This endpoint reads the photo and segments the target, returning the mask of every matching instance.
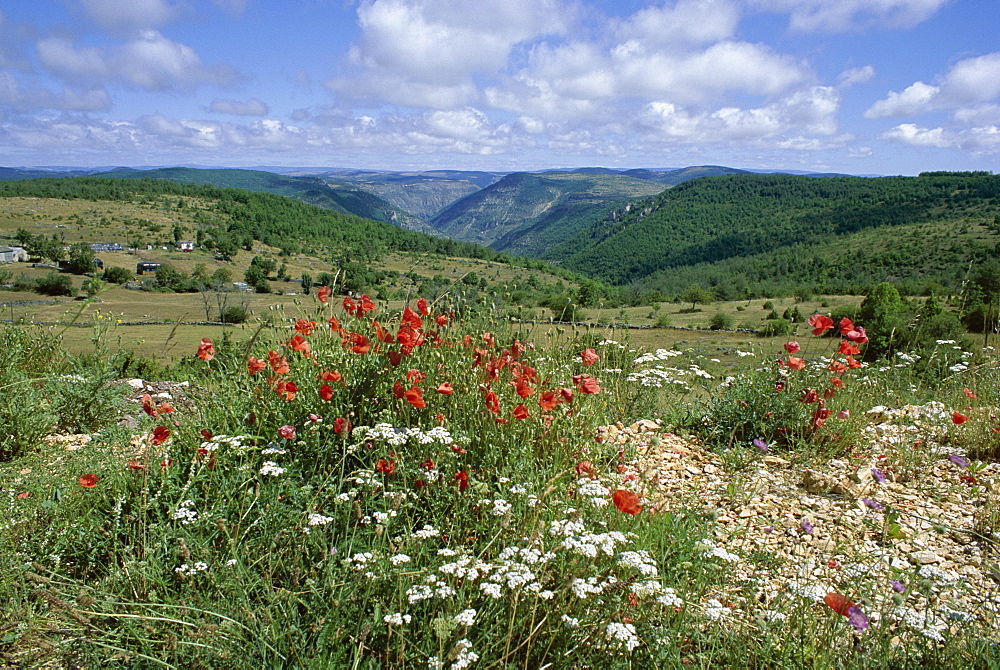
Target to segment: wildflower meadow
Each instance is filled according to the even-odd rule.
[[[22,667],[592,668],[739,667],[998,667],[998,544],[999,366],[993,349],[944,340],[923,351],[867,360],[864,326],[817,313],[796,340],[762,341],[732,366],[696,350],[637,351],[622,332],[580,328],[557,335],[422,298],[395,310],[366,296],[336,297],[325,286],[282,329],[259,329],[246,339],[192,342],[190,357],[171,370],[129,368],[121,353],[68,357],[49,333],[7,329],[0,412],[10,429],[1,446],[0,661]],[[175,392],[153,393],[121,383],[123,370],[173,380]],[[106,324],[95,324],[95,344],[108,336]]]

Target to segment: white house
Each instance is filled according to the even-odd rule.
[[[27,262],[28,260],[28,253],[21,247],[12,247],[0,246],[0,263]]]

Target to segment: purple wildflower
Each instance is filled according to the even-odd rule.
[[[890,583],[892,587],[896,592],[901,593],[905,593],[906,589],[905,585],[900,581],[896,580],[892,580]]]
[[[801,526],[804,532],[810,534],[814,534],[814,525],[807,520],[802,518]]]
[[[856,604],[847,610],[848,621],[855,629],[859,633],[869,628],[870,624],[869,619]]]
[[[876,468],[872,468],[871,472],[874,479],[879,483],[886,483],[887,480],[884,473],[880,469]]]
[[[875,500],[870,499],[866,498],[862,498],[861,501],[867,506],[878,511],[882,511],[886,508],[883,504]]]
[[[961,468],[969,468],[969,463],[966,459],[961,456],[957,455],[952,455],[948,457],[950,461],[957,465]]]
[[[759,449],[764,452],[768,451],[769,447],[767,443],[759,438],[755,438],[753,441],[754,446],[755,446]]]

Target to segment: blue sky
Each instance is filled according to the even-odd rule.
[[[746,168],[834,171],[856,174],[914,174],[926,170],[996,170],[1000,146],[1000,3],[994,0],[338,0],[9,0],[0,4],[0,166],[210,165],[215,166],[322,166],[404,170],[450,168],[506,171],[578,166],[659,167],[717,164]]]

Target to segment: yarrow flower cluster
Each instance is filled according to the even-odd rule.
[[[198,520],[198,512],[189,508],[194,506],[193,500],[186,500],[181,502],[176,510],[172,513],[172,518],[176,520],[180,520],[182,524],[187,525],[192,523]]]

